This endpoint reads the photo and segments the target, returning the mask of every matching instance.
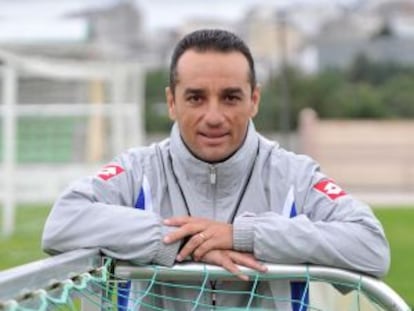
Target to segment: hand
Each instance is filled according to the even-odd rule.
[[[212,250],[207,253],[202,257],[201,261],[206,263],[215,265],[220,266],[237,276],[240,279],[247,282],[250,278],[242,273],[237,265],[239,265],[256,270],[263,273],[267,271],[267,267],[256,260],[254,256],[249,253],[245,253],[229,250]]]
[[[179,227],[177,230],[167,235],[164,239],[164,243],[168,244],[173,243],[186,237],[190,237],[177,256],[177,261],[181,261],[188,256],[192,255],[193,259],[197,261],[201,259],[206,253],[214,249],[229,250],[233,248],[233,228],[231,224],[215,221],[209,219],[185,216],[181,217],[175,217],[164,220],[164,224],[167,225]]]

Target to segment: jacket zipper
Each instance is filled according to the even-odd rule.
[[[209,173],[210,175],[210,184],[212,188],[213,196],[213,218],[215,221],[216,217],[216,193],[217,189],[216,184],[217,181],[216,166],[212,165],[211,164]],[[215,281],[210,281],[210,286],[212,291],[211,298],[211,304],[214,311],[216,308],[216,298],[217,300],[216,293],[216,288],[217,282]]]
[[[211,185],[215,185],[216,183],[216,167],[213,165],[211,165],[210,168],[210,183]]]
[[[213,195],[212,199],[213,217],[214,221],[216,218],[216,187],[217,177],[216,170],[216,166],[212,165],[210,165],[209,170],[209,175],[210,183],[212,190]]]

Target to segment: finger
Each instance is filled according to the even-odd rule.
[[[235,263],[242,266],[258,271],[263,273],[267,271],[267,266],[261,263],[255,259],[252,255],[245,253],[229,252],[229,256],[233,261]]]
[[[229,257],[225,256],[222,261],[222,267],[231,273],[237,276],[240,280],[244,281],[248,281],[249,279],[249,277],[248,276],[243,274],[235,263],[233,262],[231,257]]]
[[[194,233],[192,229],[188,227],[182,227],[179,229],[169,233],[164,237],[163,242],[166,244],[170,244],[178,241],[184,239],[184,238],[189,236],[194,235]]]
[[[184,225],[178,229],[168,234],[164,237],[163,242],[167,244],[173,243],[180,240],[185,238],[186,237],[194,235],[200,232],[203,228],[196,225],[190,224],[186,224],[188,225]]]
[[[193,259],[196,261],[200,261],[202,257],[203,258],[205,254],[214,249],[216,249],[214,240],[212,239],[207,238],[199,245],[193,251]],[[202,234],[205,236],[204,233],[199,233]]]
[[[218,250],[232,250],[232,245],[233,243],[231,234],[228,238],[228,231],[224,231],[219,228],[215,227],[207,228],[203,233],[207,238],[205,242],[200,245],[194,250],[193,255],[194,260],[200,260],[206,254],[210,251],[215,249]]]
[[[176,260],[178,261],[182,261],[183,260],[188,256],[193,253],[194,250],[198,247],[204,242],[206,238],[204,234],[202,232],[200,233],[195,235],[190,238],[188,242],[184,245],[177,256]],[[195,259],[197,258],[193,258],[197,261],[201,260],[199,259],[201,258]]]
[[[173,217],[162,220],[165,225],[174,226],[181,226],[185,224],[186,224],[191,221],[191,217],[187,216],[176,216],[178,217]]]

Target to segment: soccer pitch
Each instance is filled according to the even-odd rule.
[[[388,275],[385,279],[385,282],[398,292],[409,305],[414,305],[414,284],[412,280],[414,277],[414,270],[412,267],[412,262],[414,258],[414,207],[410,208],[394,206],[396,207],[387,207],[375,208],[374,212],[381,221],[384,227],[391,246],[392,260],[391,269]],[[42,229],[50,207],[44,206],[22,206],[17,209],[17,221],[15,234],[9,239],[0,238],[0,248],[3,254],[0,258],[0,270],[5,269],[39,259],[47,257],[40,249],[40,241]]]

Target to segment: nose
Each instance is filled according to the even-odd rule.
[[[222,110],[218,102],[213,101],[211,102],[210,102],[206,111],[205,114],[204,118],[208,126],[215,127],[221,125],[224,120],[224,115]]]

